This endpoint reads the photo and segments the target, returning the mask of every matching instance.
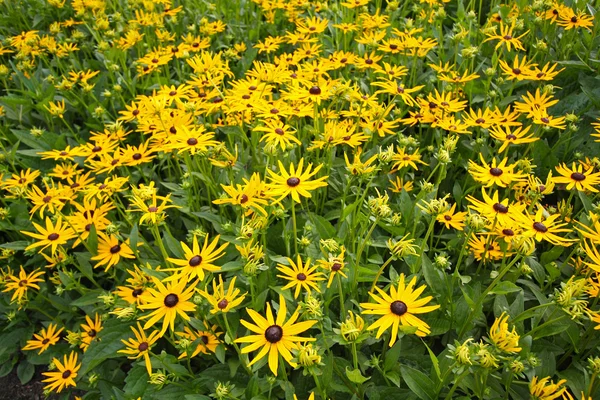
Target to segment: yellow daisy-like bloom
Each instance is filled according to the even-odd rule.
[[[274,197],[281,196],[274,203],[278,203],[290,194],[295,202],[300,203],[300,196],[312,198],[310,191],[317,189],[317,188],[327,186],[326,180],[328,176],[321,177],[311,181],[310,178],[314,176],[322,168],[322,164],[311,171],[313,164],[309,164],[304,170],[304,160],[302,157],[297,166],[291,164],[289,174],[281,162],[282,161],[278,161],[281,176],[268,169],[266,170],[270,175],[271,182],[270,185]]]
[[[176,335],[192,342],[198,341],[198,344],[192,353],[190,358],[194,357],[200,353],[204,354],[215,353],[217,347],[221,342],[218,337],[224,332],[218,332],[217,324],[209,328],[205,321],[204,323],[205,330],[201,331],[199,330],[193,331],[188,326],[184,327],[184,332],[176,332]],[[177,358],[182,359],[187,357],[187,351],[185,351]],[[182,341],[175,341],[178,344]]]
[[[291,281],[281,289],[286,290],[295,286],[294,298],[297,298],[302,288],[304,288],[310,295],[311,291],[311,288],[320,293],[319,287],[317,282],[324,280],[321,272],[316,272],[317,266],[310,267],[311,260],[308,258],[304,264],[299,254],[297,257],[297,261],[295,264],[291,258],[286,259],[290,263],[291,267],[286,266],[279,263],[277,269],[283,274],[276,276]]]
[[[389,346],[393,346],[397,338],[399,325],[416,327],[416,335],[423,337],[430,333],[429,325],[414,315],[417,314],[424,314],[438,309],[441,305],[424,306],[432,299],[432,295],[419,299],[417,298],[425,289],[427,285],[423,285],[416,289],[414,289],[416,282],[416,276],[409,283],[405,285],[405,278],[404,274],[400,274],[399,280],[397,288],[390,286],[390,296],[375,285],[375,288],[380,296],[370,292],[369,294],[376,303],[361,303],[360,305],[364,310],[361,314],[366,314],[381,315],[381,317],[367,328],[369,330],[379,328],[375,338],[379,338],[391,325],[392,329]]]
[[[571,229],[562,228],[568,224],[566,223],[556,223],[556,219],[560,218],[560,214],[554,214],[544,219],[544,209],[540,206],[535,215],[523,215],[520,222],[524,230],[523,231],[522,235],[526,237],[533,237],[537,242],[544,240],[555,245],[569,247],[575,239],[566,239],[559,236],[555,233],[564,233],[571,232]]]
[[[57,343],[60,339],[60,334],[64,328],[56,329],[58,325],[50,323],[48,327],[41,330],[39,334],[34,334],[34,339],[28,340],[26,346],[23,347],[22,350],[34,350],[39,349],[38,355],[42,353],[46,350],[51,346]]]
[[[38,240],[38,241],[28,246],[25,250],[30,250],[37,247],[43,246],[41,250],[43,250],[50,246],[52,254],[55,254],[57,247],[60,245],[66,244],[69,240],[76,237],[75,231],[66,224],[63,224],[62,216],[58,216],[54,224],[49,217],[46,217],[45,224],[45,228],[33,221],[34,226],[39,233],[21,231],[24,235],[30,236]]]
[[[582,164],[577,165],[573,162],[571,170],[564,164],[557,166],[556,171],[562,176],[555,177],[551,180],[556,183],[567,184],[566,190],[570,190],[574,188],[579,191],[584,191],[588,190],[597,194],[598,190],[592,186],[600,184],[600,172],[592,173],[594,167],[587,168],[584,173]]]
[[[490,135],[491,136],[502,143],[501,147],[498,149],[498,153],[502,153],[508,148],[510,144],[519,145],[517,144],[531,143],[539,140],[539,137],[535,137],[533,133],[529,133],[531,126],[519,127],[514,128],[508,127],[491,127],[489,131]]]
[[[236,343],[251,343],[241,350],[244,354],[257,350],[262,347],[260,351],[248,366],[251,366],[263,358],[268,354],[268,365],[273,374],[277,377],[279,356],[281,354],[285,361],[295,368],[297,364],[292,361],[292,355],[290,350],[297,349],[299,342],[313,341],[317,340],[312,338],[304,338],[297,335],[311,328],[317,321],[311,320],[295,323],[299,316],[298,310],[295,311],[287,322],[284,321],[287,313],[287,308],[284,297],[280,294],[279,299],[280,307],[275,321],[269,302],[266,305],[266,318],[262,316],[252,309],[246,308],[247,313],[250,315],[255,324],[250,323],[244,320],[240,321],[245,327],[256,334],[243,337],[235,340]]]
[[[328,289],[331,285],[333,280],[337,274],[346,278],[348,278],[344,271],[345,267],[344,256],[346,248],[342,245],[340,254],[336,256],[330,255],[327,260],[322,259],[317,261],[317,265],[322,268],[330,272],[327,287]]]
[[[444,224],[447,229],[453,228],[462,231],[464,228],[465,223],[464,223],[467,213],[468,212],[459,212],[455,213],[456,204],[455,202],[449,210],[437,216],[436,220],[441,223]]]
[[[471,160],[469,160],[469,172],[477,182],[484,183],[487,188],[493,185],[501,187],[506,187],[514,182],[522,182],[526,180],[526,175],[518,172],[515,173],[516,163],[507,165],[508,160],[506,157],[498,163],[495,157],[489,165],[480,152],[480,159],[483,165],[481,167]]]
[[[217,235],[209,245],[208,242],[209,238],[207,234],[201,251],[196,236],[193,237],[193,244],[191,250],[184,241],[180,243],[184,252],[184,259],[169,258],[166,260],[181,267],[176,269],[177,272],[187,278],[188,281],[196,277],[202,281],[205,275],[205,270],[209,272],[218,272],[221,268],[212,263],[223,255],[223,251],[227,247],[229,243],[224,244],[218,248],[216,248],[221,235]],[[175,276],[167,279],[173,279]]]
[[[518,346],[519,342],[519,336],[514,326],[512,330],[509,330],[508,321],[509,316],[504,313],[496,319],[491,328],[489,337],[496,347],[501,350],[508,353],[518,353],[522,349]]]
[[[498,224],[500,226],[512,226],[516,220],[522,218],[522,212],[525,208],[525,205],[517,203],[511,205],[508,198],[501,201],[499,199],[498,191],[495,191],[491,197],[486,193],[485,188],[482,188],[483,201],[478,200],[469,194],[466,198],[472,204],[468,207],[475,210],[488,219],[492,225]]]
[[[398,148],[398,152],[392,155],[392,161],[396,161],[393,165],[392,170],[397,170],[409,166],[416,170],[418,170],[417,162],[418,163],[425,165],[427,164],[421,160],[421,156],[417,150],[412,154],[406,153],[404,148]]]
[[[127,348],[118,351],[118,353],[127,354],[129,359],[137,359],[143,356],[149,377],[152,373],[152,367],[149,355],[149,352],[153,344],[160,338],[159,331],[155,329],[148,337],[139,323],[137,321],[137,330],[132,325],[131,328],[136,338],[130,338],[127,340],[121,340]]]
[[[74,380],[77,376],[77,372],[80,368],[82,364],[77,364],[77,359],[78,357],[76,352],[72,351],[68,357],[65,354],[62,363],[57,358],[53,358],[52,362],[58,370],[53,372],[45,372],[42,374],[49,377],[41,382],[49,382],[43,389],[49,391],[55,391],[59,393],[65,388],[71,386],[75,387],[76,385]]]
[[[186,288],[187,279],[183,276],[179,276],[178,280],[167,282],[166,286],[158,279],[153,276],[153,281],[157,288],[148,288],[146,293],[141,296],[146,303],[138,306],[139,309],[145,310],[149,309],[154,311],[140,319],[149,319],[144,326],[144,329],[148,329],[163,318],[163,325],[160,334],[161,338],[169,326],[173,332],[176,317],[179,314],[184,320],[189,321],[190,317],[185,313],[194,311],[196,307],[193,303],[189,301],[194,294],[197,281]]]
[[[26,295],[28,288],[33,288],[39,290],[40,288],[37,284],[37,282],[44,282],[39,277],[44,274],[44,271],[35,270],[28,275],[21,265],[20,268],[19,277],[12,275],[8,275],[3,292],[14,291],[11,301],[12,302],[16,300],[19,301]]]
[[[98,333],[103,329],[100,318],[100,315],[96,313],[93,321],[89,316],[86,315],[86,323],[81,324],[81,329],[85,332],[82,332],[81,337],[81,341],[80,348],[85,352],[93,340],[97,338]]]
[[[568,392],[566,387],[562,387],[567,381],[566,379],[562,379],[555,384],[548,376],[540,380],[535,375],[529,385],[530,393],[533,400],[554,400],[560,398],[567,400],[572,400],[573,398]]]
[[[584,252],[587,256],[592,262],[584,262],[588,267],[592,269],[598,273],[600,273],[600,253],[596,247],[592,243],[588,244],[586,241],[582,240],[583,244],[582,247]]]
[[[199,291],[200,295],[207,299],[213,308],[211,309],[211,313],[214,314],[220,312],[225,313],[231,311],[240,304],[242,303],[247,293],[240,295],[240,289],[234,287],[237,276],[234,276],[230,282],[226,293],[225,290],[222,275],[219,275],[219,284],[216,283],[216,278],[214,278],[212,283],[213,289],[213,295],[209,294],[208,291]]]
[[[109,236],[103,232],[98,232],[99,239],[98,244],[98,254],[90,259],[98,262],[94,267],[94,268],[105,265],[105,272],[112,266],[115,265],[119,262],[121,257],[132,259],[135,257],[129,245],[129,239],[123,242],[118,239],[116,235],[111,235]]]

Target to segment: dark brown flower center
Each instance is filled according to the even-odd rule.
[[[304,281],[308,278],[307,277],[304,273],[298,273],[297,275],[297,279],[300,281]]]
[[[45,338],[42,342],[43,345],[47,344],[50,340],[47,338]]]
[[[131,157],[135,160],[140,160],[142,157],[143,156],[139,153],[136,153]]]
[[[447,221],[451,221],[452,219],[453,218],[449,215],[444,215],[444,219]]]
[[[66,379],[70,377],[71,373],[71,371],[69,370],[65,370],[62,374],[62,379]]]
[[[507,213],[509,209],[508,206],[506,206],[500,203],[496,203],[493,205],[493,209],[497,212],[503,214]]]
[[[513,37],[510,35],[505,35],[504,38],[506,40],[511,40]]]
[[[390,309],[392,313],[398,316],[401,316],[405,314],[408,310],[407,306],[404,302],[397,300],[390,304]]]
[[[194,255],[189,261],[189,266],[194,267],[198,266],[202,261],[202,257],[199,255]]]
[[[247,195],[245,194],[243,194],[240,199],[240,204],[245,204],[249,199]]]
[[[228,306],[229,302],[227,299],[221,299],[217,304],[218,308],[222,310],[226,308]]]
[[[135,299],[136,298],[142,294],[143,293],[143,289],[137,288],[132,291],[132,295]]]
[[[569,20],[573,23],[577,23],[578,20],[576,16],[574,16]]]
[[[523,72],[518,68],[513,68],[512,71],[515,75],[519,75]]]
[[[55,233],[51,233],[47,238],[52,241],[57,240],[59,238],[59,234]]]
[[[296,177],[289,177],[286,182],[288,186],[293,187],[295,187],[299,185],[300,183],[300,179]]]
[[[549,118],[545,117],[542,117],[541,120],[544,124],[548,124],[549,122]]]
[[[97,331],[93,329],[92,329],[88,332],[88,336],[93,337],[95,337],[97,335]]]
[[[112,254],[116,254],[120,252],[121,248],[122,247],[118,244],[110,248],[110,253]]]
[[[495,168],[491,168],[489,171],[492,176],[496,176],[497,177],[502,175],[503,173],[503,171],[499,168],[493,167]]]
[[[331,270],[334,272],[338,271],[342,268],[342,264],[338,262],[334,262],[331,267]]]
[[[268,342],[272,343],[276,343],[280,341],[282,338],[283,334],[283,330],[280,326],[276,325],[272,325],[265,330],[265,338]]]
[[[485,119],[481,118],[479,118],[475,121],[477,124],[481,124],[485,123]]]
[[[321,90],[318,86],[314,86],[309,89],[309,93],[312,95],[319,95],[321,94]]]
[[[136,109],[132,111],[132,115],[135,116],[136,116],[141,112],[137,109]]]
[[[369,58],[370,59],[366,59],[365,62],[368,66],[369,65],[373,64],[373,60]]]
[[[514,232],[512,229],[507,228],[502,230],[502,233],[507,236],[514,236],[515,233]]]
[[[195,138],[190,138],[187,140],[187,144],[191,146],[195,146],[198,142],[199,141]]]
[[[176,306],[179,301],[179,299],[177,295],[172,293],[166,296],[164,300],[164,305],[167,307],[171,308]]]
[[[548,229],[542,222],[534,222],[533,224],[533,228],[537,231],[541,233],[545,233],[549,230]]]
[[[508,134],[507,136],[506,134],[506,139],[509,140],[516,140],[517,138],[516,136],[512,134]]]
[[[208,344],[209,340],[209,337],[207,335],[203,335],[200,337],[201,341],[205,344]]]
[[[18,286],[23,287],[27,285],[28,281],[26,280],[20,280],[18,284]]]
[[[148,212],[154,213],[158,211],[158,207],[154,206],[150,206],[149,208],[148,206]]]
[[[46,196],[42,199],[44,203],[49,203],[52,199],[52,197],[50,196]]]
[[[582,181],[586,179],[586,177],[583,173],[575,172],[571,174],[570,178],[576,181]]]
[[[148,350],[149,346],[147,342],[143,342],[139,344],[138,349],[141,352]]]
[[[283,129],[279,128],[276,128],[274,132],[279,135],[284,135],[284,133]]]

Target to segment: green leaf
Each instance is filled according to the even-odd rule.
[[[96,229],[95,224],[91,224],[88,237],[87,239],[87,243],[92,254],[97,254],[98,250],[98,238]]]
[[[137,257],[138,253],[137,246],[138,248],[139,232],[137,223],[135,223],[130,233],[129,237],[130,243],[130,247],[136,257]]]
[[[314,224],[317,231],[321,239],[327,239],[335,237],[336,230],[331,223],[321,216],[313,213],[311,213],[310,219]]]
[[[491,294],[502,295],[510,293],[517,292],[522,290],[520,287],[509,281],[502,281],[494,287],[494,289],[489,292]]]
[[[420,399],[427,400],[435,400],[437,397],[434,391],[435,385],[429,377],[420,371],[410,367],[402,365],[401,368],[401,376],[413,393],[415,393]]]
[[[392,348],[387,351],[385,356],[384,365],[384,371],[389,371],[393,369],[393,368],[397,363],[400,355],[401,349],[401,341],[396,341]]]
[[[130,370],[125,380],[125,384],[124,391],[132,398],[144,398],[144,394],[147,388],[151,387],[148,383],[148,379],[149,379],[146,368],[143,364],[137,364]]]
[[[346,367],[346,375],[350,381],[354,383],[361,384],[365,382],[371,378],[369,377],[364,377],[361,373],[360,369],[356,369],[350,370],[349,367]]]
[[[441,381],[441,373],[438,359],[433,352],[429,347],[424,341],[422,341],[426,348],[428,352],[438,379],[438,381]]]
[[[22,385],[24,385],[28,383],[32,378],[35,372],[35,367],[27,361],[25,360],[24,360],[18,365],[17,370],[17,375]]]
[[[82,360],[81,375],[84,375],[100,364],[104,361],[110,358],[116,358],[124,356],[116,352],[125,346],[121,341],[126,339],[132,335],[132,332],[129,325],[114,320],[113,326],[106,326],[103,330],[98,333],[98,340],[93,341],[84,355]]]
[[[76,300],[71,302],[70,304],[77,307],[88,306],[99,302],[98,296],[102,294],[102,290],[98,289],[99,290],[93,290],[80,297],[80,298]]]

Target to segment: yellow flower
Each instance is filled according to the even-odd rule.
[[[533,400],[554,400],[560,398],[567,400],[573,400],[572,396],[568,392],[566,387],[561,386],[567,382],[567,379],[562,379],[555,384],[548,376],[540,380],[535,375],[529,385],[530,393]]]
[[[282,264],[278,264],[277,270],[284,275],[276,275],[279,277],[291,281],[281,289],[286,290],[295,286],[294,298],[297,298],[303,288],[310,294],[311,292],[311,288],[320,293],[318,282],[325,279],[320,272],[316,272],[317,266],[310,267],[311,260],[309,258],[303,263],[299,253],[295,264],[292,259],[288,258],[287,259],[291,266],[289,267]]]
[[[48,382],[48,383],[43,390],[52,391],[56,390],[58,394],[65,388],[69,386],[77,386],[74,380],[77,376],[77,372],[80,368],[81,364],[77,365],[77,354],[73,350],[68,357],[64,354],[63,363],[61,363],[57,358],[53,358],[52,362],[56,367],[59,370],[55,372],[44,372],[43,375],[47,376],[49,377],[41,382]]]
[[[235,288],[235,284],[237,276],[234,276],[230,282],[226,293],[225,290],[222,275],[219,275],[219,284],[216,283],[216,278],[213,278],[212,284],[213,288],[213,295],[209,294],[208,291],[199,291],[200,295],[207,299],[213,308],[211,310],[211,315],[220,312],[225,313],[231,311],[240,304],[242,303],[247,293],[240,295],[240,289]]]
[[[57,343],[60,339],[60,334],[64,328],[56,329],[58,325],[50,323],[48,327],[41,330],[39,334],[34,334],[34,339],[28,340],[26,346],[21,349],[24,350],[32,350],[39,349],[38,355],[47,350],[51,346]]]
[[[378,296],[371,292],[369,294],[376,303],[361,303],[360,305],[364,310],[361,314],[372,314],[382,316],[366,329],[371,330],[379,328],[375,338],[379,338],[391,325],[392,329],[389,344],[390,348],[396,342],[399,325],[416,328],[415,334],[419,336],[425,336],[430,333],[429,325],[414,315],[417,314],[424,314],[438,309],[441,305],[424,306],[432,299],[432,295],[419,299],[418,296],[425,290],[426,286],[424,285],[414,290],[416,282],[416,276],[405,286],[405,278],[404,274],[400,274],[398,285],[397,287],[391,286],[389,295],[378,287],[374,286],[380,296]]]
[[[118,351],[118,353],[127,354],[129,359],[137,359],[143,356],[149,377],[152,373],[152,367],[149,355],[150,350],[152,346],[160,337],[159,330],[154,330],[148,337],[139,323],[137,321],[137,330],[132,325],[131,328],[136,338],[130,338],[127,340],[121,340],[127,348]]]
[[[508,321],[509,316],[503,313],[500,317],[496,318],[490,330],[490,339],[498,349],[508,353],[517,353],[521,351],[521,347],[518,347],[519,341],[519,336],[516,331],[516,328],[513,327],[512,331],[509,330]]]
[[[274,204],[278,203],[290,194],[295,202],[300,203],[300,196],[312,198],[310,191],[317,189],[317,188],[327,186],[326,180],[328,176],[321,177],[314,180],[309,180],[322,168],[322,164],[312,170],[312,164],[309,164],[304,170],[304,158],[301,158],[296,168],[292,162],[289,174],[281,162],[282,161],[278,161],[281,176],[268,169],[266,170],[270,175],[271,181],[270,185],[273,197],[281,196]]]
[[[43,245],[42,250],[50,246],[52,254],[55,254],[58,246],[65,244],[72,238],[76,237],[75,232],[67,224],[63,224],[62,217],[58,216],[54,224],[49,217],[46,217],[45,224],[45,228],[33,221],[34,226],[39,233],[28,232],[26,231],[21,231],[21,233],[32,237],[38,240],[38,241],[28,246],[25,250],[29,250]]]
[[[39,290],[40,288],[37,284],[37,282],[42,282],[45,280],[38,278],[45,273],[43,271],[35,270],[28,275],[21,265],[20,267],[19,277],[12,275],[8,275],[5,289],[2,291],[5,292],[14,291],[11,301],[12,302],[16,300],[19,301],[26,295],[28,288],[33,288]]]
[[[120,241],[116,235],[108,235],[103,232],[98,232],[99,239],[98,244],[98,254],[90,259],[99,262],[93,267],[95,268],[106,264],[105,271],[107,271],[110,267],[115,265],[120,261],[121,257],[132,259],[135,258],[134,254],[129,245],[129,238],[125,241]]]
[[[166,287],[158,278],[152,277],[156,288],[148,288],[146,293],[141,296],[146,303],[138,306],[142,310],[150,309],[155,311],[139,319],[149,319],[144,326],[144,329],[148,329],[163,318],[163,325],[160,334],[161,338],[169,326],[173,332],[176,316],[180,315],[184,320],[189,321],[190,317],[185,313],[194,311],[196,307],[193,303],[189,301],[195,291],[197,281],[187,288],[185,287],[187,280],[185,276],[179,276],[178,280],[167,282]]]
[[[273,374],[277,377],[278,370],[279,354],[293,367],[297,367],[289,350],[297,350],[299,342],[314,341],[317,339],[311,338],[304,338],[297,335],[312,327],[317,321],[312,320],[295,323],[299,316],[298,310],[295,311],[287,322],[285,322],[287,311],[285,300],[281,294],[279,297],[280,307],[275,320],[269,303],[266,304],[266,318],[262,316],[252,309],[245,308],[255,324],[250,323],[244,320],[240,321],[243,326],[256,334],[243,337],[235,340],[236,343],[251,343],[242,349],[242,353],[248,353],[262,348],[249,365],[250,367],[268,354],[268,361],[269,367]]]
[[[555,177],[552,179],[554,183],[567,184],[566,189],[570,190],[574,188],[579,191],[584,191],[588,190],[597,194],[598,190],[592,186],[600,184],[600,172],[593,173],[594,166],[587,168],[584,172],[582,164],[576,165],[574,162],[570,170],[565,164],[557,166],[556,171],[562,176]]]
[[[230,243],[226,243],[217,248],[220,235],[218,235],[208,244],[209,237],[207,234],[201,251],[196,236],[193,237],[193,241],[192,248],[188,247],[186,243],[180,241],[184,254],[184,259],[179,259],[169,258],[166,260],[181,267],[174,270],[189,280],[191,280],[196,277],[201,281],[204,279],[205,271],[212,272],[220,271],[221,268],[212,263],[223,255],[223,251]],[[177,275],[173,275],[170,279],[174,279]]]

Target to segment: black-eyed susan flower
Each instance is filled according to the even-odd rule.
[[[588,191],[597,193],[599,190],[594,187],[600,183],[600,172],[592,172],[595,167],[591,166],[584,171],[584,167],[580,164],[576,165],[574,162],[571,168],[569,168],[564,164],[560,164],[556,167],[556,171],[562,176],[552,177],[553,183],[566,184],[566,189],[569,190],[575,189],[578,191]]]
[[[568,223],[557,223],[557,219],[560,218],[560,214],[556,214],[545,217],[545,211],[543,207],[539,207],[536,213],[532,215],[530,214],[522,215],[519,221],[523,229],[522,235],[526,237],[533,237],[537,242],[544,240],[552,244],[559,246],[570,246],[574,239],[567,239],[557,235],[559,233],[566,233],[571,232],[571,229],[564,228]]]
[[[58,246],[66,244],[68,241],[76,236],[73,230],[67,223],[63,223],[62,217],[58,216],[54,224],[49,217],[46,217],[45,223],[45,227],[44,227],[34,222],[32,222],[38,233],[22,231],[23,234],[37,239],[37,241],[28,246],[25,250],[30,250],[42,246],[41,251],[51,246],[51,253],[54,254]]]
[[[500,21],[500,32],[499,34],[495,32],[491,34],[487,34],[488,38],[482,42],[486,42],[492,40],[499,40],[495,47],[496,51],[500,46],[505,45],[508,51],[511,51],[511,46],[518,50],[526,51],[520,40],[520,39],[526,35],[529,31],[527,31],[519,36],[515,36],[513,32],[515,27],[515,20],[510,26],[504,25],[504,23]]]
[[[213,314],[221,312],[224,313],[231,311],[240,304],[242,303],[247,293],[241,294],[241,290],[235,287],[235,284],[237,276],[234,276],[229,285],[226,292],[223,280],[222,275],[218,275],[219,283],[216,282],[217,278],[213,278],[212,284],[213,288],[213,294],[209,294],[208,291],[201,290],[199,291],[200,295],[207,299],[212,306],[211,313]]]
[[[500,202],[498,191],[494,192],[491,197],[486,193],[485,188],[482,188],[483,202],[470,195],[466,197],[471,204],[469,208],[473,209],[481,214],[488,219],[492,225],[497,224],[501,226],[511,226],[515,221],[519,220],[522,213],[525,208],[525,204],[516,203],[510,204],[508,197]]]
[[[512,254],[513,252],[503,251],[497,240],[489,235],[474,235],[469,239],[468,243],[470,251],[472,252],[476,260],[480,261],[482,260],[486,261],[491,260],[499,260],[508,255]]]
[[[299,254],[298,253],[296,264],[292,259],[287,258],[290,267],[279,263],[277,269],[282,275],[276,275],[290,282],[281,289],[286,290],[295,287],[294,298],[297,298],[303,288],[309,295],[313,289],[320,293],[318,282],[326,279],[322,276],[322,272],[316,272],[317,266],[310,267],[311,262],[310,258],[303,262]]]
[[[456,202],[449,210],[437,215],[436,220],[441,223],[444,224],[447,229],[453,228],[462,231],[464,228],[465,223],[464,223],[467,213],[467,212],[455,212],[456,208]]]
[[[260,141],[265,141],[268,143],[274,143],[280,146],[282,151],[284,151],[294,143],[300,145],[301,143],[299,139],[294,134],[294,130],[284,122],[277,119],[267,119],[264,126],[259,126],[254,128],[254,131],[264,132],[266,133],[261,136]]]
[[[94,268],[105,265],[105,271],[119,262],[122,257],[134,260],[135,256],[129,245],[129,239],[122,241],[118,239],[116,235],[108,235],[103,232],[98,232],[98,248],[97,255],[91,258],[91,260],[98,261],[94,267]]]
[[[535,75],[535,71],[532,69],[538,65],[527,61],[527,56],[523,56],[520,61],[518,55],[516,55],[513,61],[512,65],[501,59],[499,60],[500,66],[504,74],[508,80],[515,80],[519,81],[524,80],[534,79]]]
[[[519,347],[519,336],[514,326],[512,330],[509,329],[508,322],[509,316],[503,313],[500,317],[496,318],[489,332],[489,338],[496,348],[507,353],[517,353],[521,351],[521,347]]]
[[[335,255],[331,255],[326,259],[320,259],[316,261],[316,265],[325,270],[329,272],[329,276],[327,286],[328,289],[332,284],[333,280],[339,273],[340,277],[348,278],[344,271],[346,264],[344,260],[345,248],[343,245],[339,254],[334,256]]]
[[[143,356],[145,364],[149,377],[152,373],[152,366],[149,355],[151,348],[160,337],[159,330],[154,330],[148,337],[138,321],[137,322],[137,329],[132,326],[130,327],[136,338],[130,338],[127,340],[121,340],[126,347],[127,348],[117,351],[120,353],[128,355],[128,359],[138,359]]]
[[[555,383],[548,377],[540,379],[535,375],[529,385],[531,398],[535,400],[555,400],[561,398],[565,400],[571,400],[573,399],[567,390],[567,386],[563,386],[567,381],[566,379],[562,379]]]
[[[177,315],[181,316],[185,321],[189,321],[190,317],[186,313],[194,311],[196,307],[190,300],[194,293],[197,281],[186,288],[187,278],[184,276],[178,276],[177,279],[167,282],[166,286],[158,279],[153,276],[153,281],[155,288],[147,288],[147,292],[141,295],[142,299],[145,303],[137,307],[143,310],[155,310],[139,319],[148,319],[144,326],[144,330],[150,328],[162,319],[163,323],[160,333],[161,338],[169,326],[173,332]]]
[[[414,288],[417,279],[416,276],[406,285],[404,273],[400,275],[397,287],[391,286],[389,295],[378,287],[375,286],[379,296],[371,292],[369,294],[376,303],[361,303],[360,305],[363,309],[362,314],[380,316],[377,320],[366,329],[371,330],[378,329],[376,336],[378,339],[390,326],[392,329],[389,344],[390,348],[396,342],[399,326],[398,325],[416,327],[415,334],[419,336],[425,336],[430,333],[429,325],[414,315],[419,314],[424,314],[438,309],[440,305],[425,306],[428,302],[432,300],[432,296],[427,296],[418,300],[419,295],[425,290],[426,286],[423,285],[416,289]]]
[[[176,335],[191,342],[197,342],[197,345],[190,356],[190,358],[194,357],[200,353],[204,354],[215,353],[217,346],[222,343],[219,337],[224,333],[218,331],[217,325],[208,326],[206,322],[203,322],[204,330],[193,330],[186,326],[183,332],[176,332]],[[185,351],[177,358],[182,359],[187,357],[187,351]],[[175,342],[181,345],[181,340]]]
[[[313,338],[306,338],[297,336],[312,327],[317,321],[311,320],[300,322],[296,322],[299,316],[298,309],[294,312],[286,323],[287,306],[284,298],[280,293],[279,300],[279,309],[275,320],[269,303],[266,304],[266,318],[262,316],[252,309],[246,308],[247,312],[254,322],[253,324],[244,320],[240,321],[246,328],[255,333],[235,340],[236,343],[250,343],[240,351],[245,354],[262,348],[250,363],[249,366],[251,366],[263,358],[268,355],[268,364],[270,369],[276,377],[278,373],[279,357],[281,355],[285,361],[293,367],[297,366],[292,360],[293,357],[290,351],[298,348],[298,343],[316,340]]]
[[[59,393],[64,389],[70,386],[74,387],[76,386],[75,379],[77,376],[77,372],[82,365],[77,363],[78,359],[78,354],[73,350],[68,357],[64,355],[62,364],[59,359],[53,358],[52,363],[58,371],[45,372],[41,373],[49,378],[42,380],[42,382],[48,383],[44,388],[44,390],[51,391],[55,391]]]
[[[508,160],[505,156],[499,163],[495,157],[489,165],[480,153],[481,166],[469,159],[469,172],[477,182],[483,183],[487,187],[494,185],[501,187],[506,187],[515,182],[522,182],[526,180],[526,175],[519,172],[514,171],[517,166],[516,162],[512,164],[507,164]]]
[[[392,159],[394,163],[392,167],[393,170],[398,170],[405,167],[409,166],[418,171],[417,163],[425,165],[427,164],[421,160],[421,156],[416,149],[412,154],[406,152],[404,148],[399,147],[396,153],[393,154]]]
[[[531,126],[513,128],[509,127],[503,128],[494,126],[489,130],[490,136],[502,143],[500,148],[498,149],[498,153],[502,153],[512,144],[516,145],[520,144],[531,143],[539,140],[539,137],[535,137],[533,132],[529,133]]]
[[[139,221],[141,225],[146,222],[154,225],[164,220],[165,216],[165,210],[169,208],[179,208],[181,207],[169,203],[171,202],[170,195],[164,196],[158,196],[154,192],[149,199],[144,199],[134,195],[131,199],[130,207],[126,212],[141,212],[142,215]]]
[[[86,323],[80,325],[82,330],[80,348],[85,352],[93,340],[98,340],[97,335],[103,328],[100,318],[100,315],[96,313],[93,320],[88,316],[86,314]]]
[[[39,333],[33,335],[34,339],[28,340],[26,346],[23,347],[22,350],[35,350],[39,349],[38,354],[42,354],[45,351],[51,346],[55,345],[60,339],[60,334],[64,328],[57,329],[57,324],[50,323],[47,328],[43,328]]]
[[[39,277],[46,273],[37,269],[28,274],[23,268],[23,266],[20,266],[20,271],[18,276],[10,274],[6,276],[4,292],[14,291],[13,295],[11,298],[11,302],[15,301],[20,302],[24,296],[26,296],[28,288],[40,290],[40,288],[37,283],[45,281]]]
[[[184,259],[169,258],[166,260],[180,267],[174,270],[188,280],[196,278],[202,281],[205,275],[205,271],[212,272],[218,272],[222,268],[212,263],[224,254],[224,250],[230,243],[226,243],[217,248],[220,237],[218,234],[209,245],[209,238],[206,234],[202,249],[201,250],[196,236],[193,237],[192,249],[184,242],[180,242],[184,253]]]
[[[311,181],[311,178],[319,172],[323,165],[319,165],[312,170],[312,163],[308,164],[304,169],[304,158],[301,158],[297,167],[290,163],[290,171],[288,172],[280,161],[278,161],[280,174],[275,173],[269,169],[266,171],[269,173],[271,181],[269,185],[271,189],[273,197],[279,197],[274,203],[278,203],[286,197],[291,194],[292,198],[295,202],[300,203],[300,196],[305,197],[312,197],[310,192],[320,187],[328,186],[326,180],[329,176],[324,176]]]

